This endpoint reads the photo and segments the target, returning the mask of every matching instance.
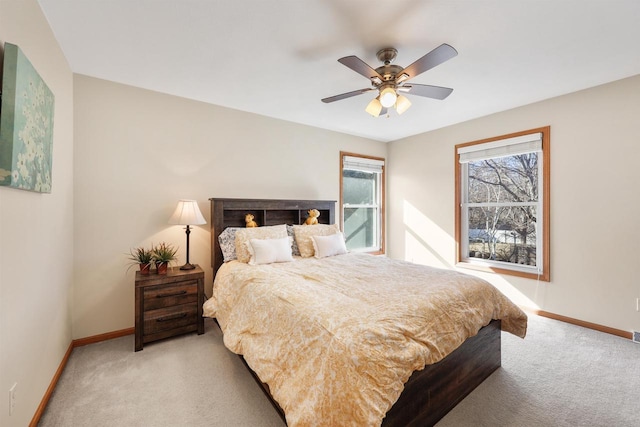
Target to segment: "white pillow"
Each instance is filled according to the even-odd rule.
[[[347,250],[343,233],[339,232],[328,236],[311,236],[315,253],[314,257],[319,258],[328,257],[337,255],[346,254]]]
[[[314,254],[312,236],[326,236],[334,234],[340,231],[338,224],[326,225],[328,224],[316,224],[314,225],[294,225],[293,228],[296,242],[301,256],[304,257],[312,257]]]
[[[251,239],[246,243],[250,256],[249,264],[251,265],[268,264],[278,262],[284,262],[293,261],[290,237],[283,237],[285,238],[263,239]]]
[[[236,257],[238,261],[246,263],[249,261],[250,257],[246,243],[251,239],[265,239],[284,238],[288,236],[285,223],[280,225],[256,227],[252,228],[241,228],[236,231],[235,236]]]

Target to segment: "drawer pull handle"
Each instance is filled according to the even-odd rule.
[[[155,297],[158,298],[163,298],[167,297],[178,296],[186,294],[187,292],[186,290],[182,290],[182,291],[176,293],[164,294],[159,294]]]
[[[156,319],[157,322],[162,322],[174,320],[183,318],[187,316],[187,313],[182,313],[180,314]]]

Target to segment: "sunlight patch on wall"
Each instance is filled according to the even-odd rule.
[[[540,309],[539,305],[533,301],[544,300],[544,295],[539,295],[540,292],[544,293],[544,285],[537,282],[535,290],[531,289],[531,293],[535,295],[533,300],[502,276],[498,274],[486,273],[472,270],[455,268],[455,239],[408,201],[403,200],[403,221],[405,229],[405,245],[404,260],[420,264],[441,268],[448,268],[479,277],[489,282],[516,304],[531,309]],[[528,279],[523,279],[527,288],[532,282]],[[519,279],[509,278],[518,282]]]
[[[542,309],[539,305],[521,291],[513,284],[509,282],[506,278],[498,274],[485,273],[464,269],[457,269],[457,271],[479,277],[489,282],[513,302],[521,307],[535,310]],[[544,282],[538,282],[535,289],[544,290]],[[536,291],[534,299],[539,299],[538,291]],[[522,279],[528,282],[531,279]]]
[[[445,268],[452,268],[455,248],[455,241],[451,236],[418,209],[405,199],[403,205],[403,222],[405,226],[405,246],[404,259],[411,262]]]
[[[505,278],[499,275],[493,274],[489,281],[499,290],[511,300],[511,301],[520,306],[532,309],[539,309],[541,308],[531,299],[519,290],[512,284],[508,282]]]

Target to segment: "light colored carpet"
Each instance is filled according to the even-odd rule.
[[[438,423],[438,427],[469,426],[511,426],[515,427],[552,426],[626,427],[640,426],[640,345],[622,338],[538,316],[530,316],[527,337],[523,340],[507,333],[502,332],[502,366]]]
[[[206,334],[200,336],[191,334],[146,345],[143,351],[135,353],[133,335],[75,349],[41,421],[40,426],[279,426],[284,424],[237,356],[229,352],[223,345],[220,331],[211,319],[205,321]],[[463,426],[640,426],[640,345],[624,339],[537,316],[531,316],[527,338],[523,340],[503,332],[503,364],[499,369],[438,423],[438,427]]]
[[[211,319],[205,319],[205,334],[199,336],[194,333],[146,344],[142,351],[134,352],[134,335],[76,348],[73,352],[41,420],[39,426],[155,426],[221,426],[284,426],[282,420],[239,358],[224,347],[220,330]]]

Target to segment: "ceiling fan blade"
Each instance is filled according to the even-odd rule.
[[[338,63],[339,62],[356,72],[360,74],[369,79],[377,77],[381,80],[384,80],[382,76],[378,72],[356,56],[352,55],[338,59]]]
[[[398,88],[399,92],[405,92],[412,95],[416,95],[431,98],[442,100],[448,97],[453,91],[453,89],[444,87],[428,85],[416,84],[408,84]]]
[[[340,100],[348,98],[362,94],[376,89],[374,88],[363,88],[365,89],[361,89],[341,94],[325,98],[321,100],[321,101],[325,103],[329,103]]]
[[[378,116],[379,117],[387,114],[388,112],[388,108],[383,107],[380,112]]]
[[[398,75],[405,73],[411,78],[412,78],[456,56],[458,53],[453,47],[445,43],[434,49],[407,67],[401,72]]]

